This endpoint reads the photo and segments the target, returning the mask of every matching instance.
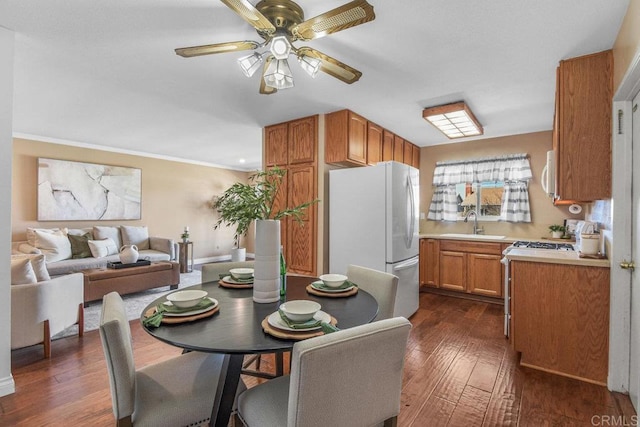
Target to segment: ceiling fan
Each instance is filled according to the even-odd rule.
[[[254,50],[255,52],[238,60],[243,71],[249,78],[264,64],[260,87],[260,94],[273,94],[279,89],[285,89],[293,86],[293,78],[287,59],[291,55],[295,55],[303,69],[314,78],[320,70],[348,84],[356,82],[362,76],[361,72],[321,52],[309,47],[296,47],[292,44],[297,41],[309,41],[371,21],[375,19],[373,8],[366,0],[355,0],[305,21],[302,8],[292,0],[261,0],[254,6],[247,0],[220,0],[256,29],[263,42],[249,41],[241,41],[221,43],[175,49],[176,54],[186,58],[190,57],[247,50]],[[263,52],[258,52],[263,48],[268,48]]]

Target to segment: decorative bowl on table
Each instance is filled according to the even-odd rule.
[[[254,269],[252,268],[234,268],[229,270],[230,275],[235,279],[249,279],[253,277],[254,275]]]
[[[185,290],[181,291],[178,291],[167,295],[166,298],[169,301],[175,306],[179,308],[189,308],[194,307],[208,295],[207,291],[201,290]]]
[[[319,277],[325,286],[332,288],[337,288],[341,286],[348,278],[347,276],[340,274],[324,274]]]
[[[283,303],[279,307],[288,319],[294,322],[304,322],[313,318],[316,313],[320,310],[321,306],[319,303],[308,300],[293,300]]]

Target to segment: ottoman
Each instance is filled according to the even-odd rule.
[[[83,270],[84,278],[84,298],[85,306],[87,302],[101,299],[105,295],[110,292],[115,291],[122,295],[146,290],[162,286],[170,285],[170,289],[177,289],[180,282],[179,263],[167,261],[162,261],[158,262],[152,262],[151,265],[117,269],[105,268],[91,269]]]

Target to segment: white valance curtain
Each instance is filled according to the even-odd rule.
[[[433,178],[434,192],[428,215],[429,220],[457,221],[457,208],[458,202],[455,187],[458,184],[488,182],[504,182],[504,190],[502,198],[501,220],[512,222],[531,222],[528,192],[528,181],[532,178],[532,174],[527,154],[518,154],[497,157],[463,161],[437,162]]]

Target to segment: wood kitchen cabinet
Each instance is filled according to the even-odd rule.
[[[603,385],[607,384],[609,340],[609,287],[610,273],[609,268],[512,260],[510,264],[511,288],[511,339],[515,350],[521,353],[521,365]]]
[[[325,162],[331,164],[336,164],[346,166],[363,166],[367,165],[367,133],[368,123],[365,118],[348,110],[342,110],[325,115]]]
[[[375,165],[383,160],[383,128],[371,122],[368,122],[367,131],[367,165]]]
[[[419,252],[420,265],[419,269],[420,281],[420,285],[423,285],[433,287],[439,287],[439,239],[420,239]]]
[[[264,134],[264,141],[265,163],[266,167],[275,166],[283,166],[291,164],[308,163],[315,163],[317,150],[317,116],[311,116],[288,122],[265,127]]]
[[[394,139],[395,135],[391,132],[385,129],[383,132],[383,161],[391,161],[395,159],[393,159],[394,147]]]
[[[412,166],[418,169],[420,168],[420,148],[412,143],[413,154],[412,155]]]
[[[554,120],[553,141],[556,158],[556,195],[561,200],[591,201],[611,198],[611,178],[612,174],[611,139],[613,82],[612,84],[613,66],[612,50],[561,61],[557,70],[556,109]]]
[[[441,240],[439,256],[439,288],[444,289],[498,298],[503,296],[502,266],[500,262],[502,255],[502,248],[501,243],[450,240]]]
[[[283,183],[274,203],[274,212],[286,206],[295,206],[301,203],[318,199],[317,180],[318,116],[311,116],[288,122],[264,127],[264,162],[267,167],[278,166],[287,170]],[[313,275],[317,275],[317,203],[305,210],[302,225],[289,218],[281,219],[281,241],[284,250],[289,271],[293,273]]]
[[[467,294],[472,294],[502,299],[504,278],[501,261],[503,245],[499,243],[457,240],[426,239],[420,240],[420,285]]]
[[[404,162],[404,139],[397,135],[394,135],[393,150],[393,160],[399,162]]]

